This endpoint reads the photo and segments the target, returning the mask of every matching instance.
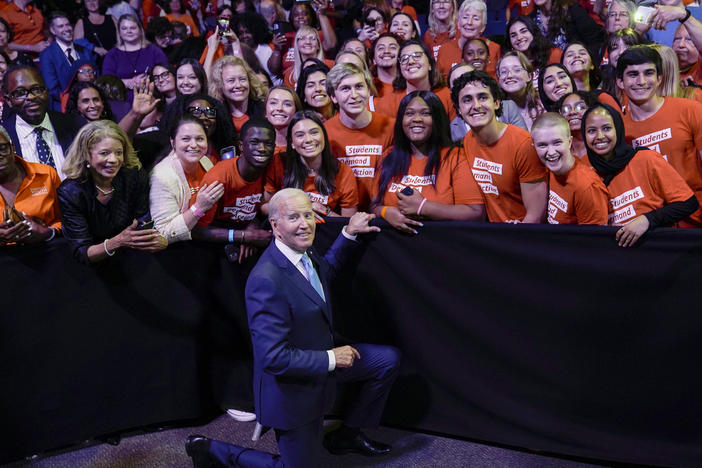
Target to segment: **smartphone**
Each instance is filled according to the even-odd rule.
[[[407,186],[406,187],[402,189],[400,193],[401,193],[404,195],[410,196],[413,195],[414,191],[411,187]]]
[[[377,19],[366,18],[365,22],[364,20],[364,25],[369,27],[374,30],[377,22]]]
[[[229,147],[225,147],[220,150],[220,158],[221,160],[225,160],[233,158],[236,156],[236,151],[234,146],[227,146]]]
[[[141,231],[142,230],[146,230],[153,229],[154,224],[153,220],[149,220],[149,221],[139,223],[136,229]]]
[[[230,18],[227,16],[220,16],[217,21],[219,28],[219,35],[222,36],[227,32],[229,31],[230,27]]]
[[[652,14],[657,10],[654,7],[640,6],[636,9],[635,16],[635,23],[643,23],[647,24],[650,23]]]

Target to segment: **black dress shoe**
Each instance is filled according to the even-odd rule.
[[[211,440],[204,436],[195,434],[188,437],[185,446],[187,455],[192,458],[194,468],[211,468],[221,466],[221,464],[215,463],[210,456],[210,446]]]
[[[333,431],[325,436],[323,442],[324,447],[331,453],[337,455],[349,453],[354,453],[366,456],[376,456],[389,454],[391,450],[391,446],[380,442],[371,440],[363,432],[358,432],[355,436],[349,437],[340,436],[337,431]]]

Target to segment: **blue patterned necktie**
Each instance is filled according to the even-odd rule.
[[[54,168],[56,168],[54,160],[52,156],[48,145],[43,137],[43,132],[44,128],[39,126],[34,129],[33,133],[37,134],[36,135],[36,148],[39,160],[39,162],[45,164],[49,165]]]
[[[322,285],[319,277],[308,255],[305,253],[301,258],[301,260],[306,272],[310,283],[324,301],[326,301]]]

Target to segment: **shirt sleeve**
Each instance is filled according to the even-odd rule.
[[[61,211],[61,218],[63,229],[63,235],[69,242],[72,253],[74,258],[82,263],[89,263],[87,251],[90,246],[96,243],[89,229],[87,217],[88,207],[82,191],[75,181],[71,180],[62,184],[58,190],[58,198]]]
[[[582,225],[606,225],[608,222],[608,213],[609,205],[608,196],[604,187],[601,188],[591,183],[585,190],[576,193],[574,199],[574,205],[577,224]]]
[[[337,177],[337,184],[336,191],[339,192],[339,206],[342,208],[348,208],[357,207],[359,203],[358,198],[357,182],[350,168],[345,164],[340,162],[339,173]]]
[[[547,177],[547,169],[543,166],[539,160],[536,152],[530,138],[525,138],[520,143],[516,152],[516,156],[515,161],[520,183],[531,183]]]
[[[451,180],[455,204],[484,204],[483,194],[474,178],[463,149],[459,148],[457,149],[451,149],[448,156],[450,164],[451,176]]]

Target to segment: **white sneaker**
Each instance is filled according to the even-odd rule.
[[[250,422],[256,420],[256,414],[254,413],[242,411],[234,409],[228,409],[227,414],[235,420],[241,422]]]

